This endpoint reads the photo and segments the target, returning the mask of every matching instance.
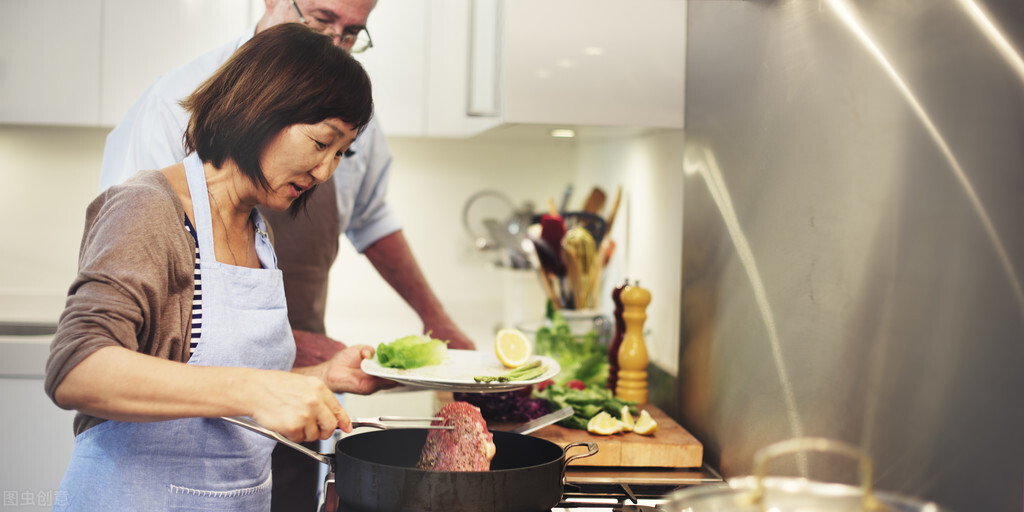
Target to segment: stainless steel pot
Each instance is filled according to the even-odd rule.
[[[661,508],[671,512],[939,512],[948,512],[933,503],[872,489],[873,470],[870,458],[860,449],[837,441],[819,438],[797,438],[767,446],[755,454],[755,475],[728,480],[728,485],[691,487],[672,494]],[[804,478],[766,477],[768,462],[778,456],[805,451],[829,452],[854,458],[859,462],[861,483],[860,487],[843,484],[818,482]]]

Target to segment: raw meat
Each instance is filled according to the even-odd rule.
[[[417,467],[421,469],[441,471],[487,471],[495,452],[492,433],[488,431],[486,423],[481,414],[480,409],[468,403],[455,401],[442,407],[436,416],[444,418],[443,424],[453,426],[453,430],[430,430],[420,457]]]

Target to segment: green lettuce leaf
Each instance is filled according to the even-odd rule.
[[[439,364],[447,358],[447,341],[431,338],[429,334],[423,335],[416,334],[400,338],[389,343],[382,343],[377,348],[377,359],[380,365],[386,367],[405,369],[410,369]]]

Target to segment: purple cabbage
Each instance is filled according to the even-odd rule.
[[[495,393],[465,393],[457,392],[453,394],[454,400],[467,402],[479,408],[485,421],[490,422],[524,422],[532,420],[551,412],[550,406],[546,400],[538,398],[531,398],[532,386],[520,390]]]

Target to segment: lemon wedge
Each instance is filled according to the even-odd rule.
[[[622,422],[615,418],[605,411],[602,411],[589,420],[587,426],[587,431],[594,434],[603,435],[613,435],[622,432]]]
[[[495,350],[497,358],[503,365],[509,368],[515,368],[527,363],[532,355],[533,351],[533,347],[530,341],[523,333],[516,329],[503,329],[498,331],[495,341]]]
[[[642,410],[634,425],[633,432],[642,435],[653,435],[658,429],[658,425],[654,419],[650,415],[647,410]]]
[[[623,406],[620,413],[620,420],[623,426],[622,430],[625,432],[629,432],[633,431],[635,423],[628,406]]]

